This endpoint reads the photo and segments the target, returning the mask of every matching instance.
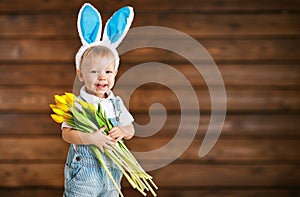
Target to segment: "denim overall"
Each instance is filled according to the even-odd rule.
[[[119,195],[118,191],[113,183],[105,171],[101,166],[94,154],[91,150],[88,145],[76,145],[70,144],[69,150],[64,172],[65,176],[65,184],[64,182],[65,190],[63,196],[66,197],[118,197]],[[107,166],[119,187],[121,189],[120,181],[121,183],[122,173],[112,161],[103,153],[103,157]],[[120,112],[120,107],[118,103],[118,96],[112,101],[116,114],[117,118],[110,119],[112,124],[117,127],[119,124],[118,120]]]

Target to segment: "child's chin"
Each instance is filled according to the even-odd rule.
[[[98,88],[94,91],[97,93],[103,94],[107,92],[109,90],[106,88]]]
[[[101,91],[97,90],[96,92],[95,90],[95,95],[102,98],[105,98],[107,94],[107,91]]]

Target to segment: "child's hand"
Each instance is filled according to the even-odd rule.
[[[111,145],[112,146],[114,145],[113,140],[114,139],[109,136],[104,134],[103,132],[105,129],[105,127],[104,127],[99,130],[93,133],[93,134],[95,137],[96,142],[93,144],[95,145],[99,148],[101,152],[105,152],[104,151],[103,147],[104,148],[111,150],[112,150],[112,149]]]
[[[93,133],[88,133],[90,134],[86,137],[82,137],[82,135],[81,135],[83,143],[86,144],[92,144],[96,146],[100,149],[101,152],[104,152],[104,148],[111,150],[112,150],[112,146],[114,145],[113,140],[110,136],[106,135],[103,133],[106,128],[105,126],[103,127],[97,131]]]
[[[108,133],[108,137],[109,135],[113,140],[115,142],[120,140],[124,138],[126,133],[126,131],[122,128],[118,126],[115,126],[117,127],[113,127]]]

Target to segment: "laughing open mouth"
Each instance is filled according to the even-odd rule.
[[[96,84],[96,88],[99,89],[105,88],[109,85],[107,84]]]

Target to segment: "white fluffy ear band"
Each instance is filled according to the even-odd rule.
[[[116,63],[115,69],[117,70],[119,65],[119,55],[116,49],[126,35],[130,27],[133,20],[134,15],[133,8],[128,6],[122,8],[115,12],[112,16],[107,22],[104,29],[103,35],[101,41],[102,23],[101,16],[99,12],[89,3],[85,3],[81,8],[78,15],[77,26],[82,45],[78,51],[75,57],[76,69],[80,69],[80,64],[83,53],[90,47],[100,45],[108,47],[113,53],[115,57]]]

